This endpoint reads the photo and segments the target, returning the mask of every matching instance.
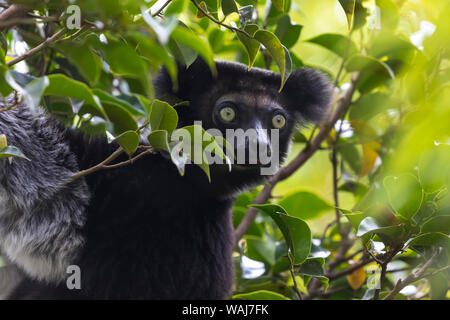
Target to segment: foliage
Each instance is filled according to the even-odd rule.
[[[448,38],[450,6],[448,0],[431,1],[379,0],[265,0],[207,0],[198,2],[186,0],[153,1],[91,0],[77,1],[82,13],[81,29],[70,30],[66,24],[70,15],[66,9],[72,2],[21,0],[33,10],[24,20],[10,25],[0,19],[0,94],[5,97],[13,93],[14,101],[1,108],[0,112],[10,110],[24,99],[34,113],[41,104],[65,123],[95,135],[107,135],[122,147],[116,152],[126,152],[132,160],[140,149],[173,151],[177,146],[167,140],[178,124],[177,107],[154,99],[152,80],[160,66],[165,66],[173,80],[177,75],[177,61],[189,65],[199,54],[215,73],[214,58],[223,58],[279,72],[282,76],[280,91],[293,69],[306,65],[320,68],[333,79],[336,86],[336,111],[341,106],[344,113],[319,131],[312,127],[296,134],[293,150],[304,150],[318,140],[313,161],[289,173],[290,178],[275,190],[281,195],[258,203],[259,188],[241,195],[234,204],[233,215],[235,227],[249,218],[249,207],[259,211],[235,251],[236,278],[233,299],[405,299],[446,299],[448,289],[450,242],[450,141],[448,120],[450,116],[450,44]],[[7,143],[7,137],[0,135],[0,157],[24,157],[23,152]],[[327,193],[310,180],[299,182],[298,173],[326,179]],[[148,146],[140,146],[139,135],[149,126]],[[317,170],[310,163],[318,160],[322,153],[330,159]],[[174,163],[183,174],[188,157],[174,159]],[[96,171],[97,167],[79,173],[76,177]],[[201,167],[209,177],[209,166]],[[107,166],[114,154],[100,166]],[[310,188],[296,188],[301,182]],[[206,152],[208,145],[202,145],[202,152]]]

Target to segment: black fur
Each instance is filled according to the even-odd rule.
[[[82,273],[82,290],[67,290],[64,279],[57,281],[38,280],[31,271],[11,295],[11,299],[187,299],[225,299],[230,296],[233,279],[232,261],[232,230],[230,209],[235,192],[263,181],[256,168],[234,168],[230,174],[221,164],[212,166],[212,184],[209,183],[204,173],[195,165],[188,166],[185,176],[181,176],[173,164],[162,155],[144,156],[133,164],[115,169],[100,171],[87,176],[69,187],[89,197],[89,202],[83,211],[86,216],[75,233],[83,238],[83,245],[67,263],[79,265]],[[301,69],[294,72],[279,95],[280,77],[275,73],[254,68],[250,71],[243,65],[226,62],[217,62],[218,77],[214,78],[205,64],[200,59],[187,69],[181,69],[179,73],[179,92],[173,92],[170,79],[163,69],[155,84],[158,96],[168,101],[190,101],[190,105],[179,107],[180,126],[192,124],[194,120],[202,120],[206,129],[216,127],[211,118],[211,109],[218,98],[229,91],[244,95],[266,96],[281,105],[289,115],[288,128],[281,138],[280,152],[284,158],[294,125],[300,120],[318,121],[330,102],[330,86],[324,76],[311,69]],[[54,169],[67,167],[72,171],[88,168],[105,159],[117,146],[108,144],[104,139],[88,139],[72,129],[64,129],[54,120],[46,120],[32,128],[39,137],[43,131],[63,133],[56,145],[65,155]],[[46,179],[55,179],[51,167],[46,167],[51,161],[48,157],[56,158],[42,150],[33,151],[29,146],[38,143],[44,149],[52,137],[31,141],[13,131],[24,122],[36,123],[23,106],[9,113],[8,121],[0,114],[0,133],[6,133],[11,143],[21,146],[28,157],[35,159],[39,157],[43,167],[31,167],[25,172],[17,172],[24,160],[15,159],[11,165],[0,159],[0,166],[16,168],[14,177],[44,185]],[[71,221],[72,213],[66,211],[64,201],[68,200],[64,187],[54,186],[54,192],[41,191],[63,208],[67,221]],[[7,197],[14,191],[9,182],[8,171],[0,171],[0,191],[7,189]],[[29,204],[33,209],[22,213],[15,202],[9,204],[20,215],[30,214],[41,215],[39,201]],[[8,257],[26,272],[34,266],[24,266],[14,257]],[[33,254],[42,254],[53,260],[50,252],[36,250]],[[53,238],[53,245],[58,245],[60,240]],[[4,209],[0,208],[0,217],[5,214]],[[15,189],[26,188],[23,184]],[[55,231],[61,227],[54,225]],[[74,156],[76,164],[71,163]],[[32,229],[37,226],[27,225]],[[59,214],[53,210],[51,214]]]

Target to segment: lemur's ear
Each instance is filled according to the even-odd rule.
[[[295,114],[298,121],[303,122],[307,121],[316,123],[320,122],[331,104],[333,93],[333,87],[325,74],[315,69],[303,67],[292,72],[290,76],[286,82],[282,92],[286,100],[288,109]]]

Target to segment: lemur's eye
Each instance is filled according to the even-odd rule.
[[[223,107],[220,111],[220,115],[223,121],[228,122],[230,122],[234,120],[235,116],[236,116],[235,111],[232,107]]]
[[[284,116],[280,114],[278,114],[274,116],[272,120],[272,125],[273,123],[274,128],[280,129],[284,127],[286,123],[286,120]]]

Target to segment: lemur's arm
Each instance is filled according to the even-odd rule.
[[[79,170],[77,158],[70,148],[66,131],[62,126],[42,112],[36,115],[32,114],[25,105],[21,105],[14,109],[0,113],[0,133],[7,136],[8,144],[18,147],[31,161],[15,157],[11,163],[6,159],[0,159],[0,251],[33,278],[53,282],[61,281],[65,278],[67,266],[71,264],[82,247],[84,240],[80,231],[86,220],[85,212],[90,197],[88,188],[84,179],[79,179],[67,185],[68,179]]]

